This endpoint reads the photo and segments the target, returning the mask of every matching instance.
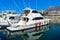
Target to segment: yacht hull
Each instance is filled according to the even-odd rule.
[[[20,30],[18,29],[19,30],[14,30],[6,29],[11,32],[15,32],[22,31],[20,32],[27,31],[29,32],[32,31],[36,30],[34,31],[42,30],[42,28],[50,24],[45,24],[47,25],[42,25],[37,27],[33,27]],[[47,26],[47,28],[48,28],[48,27]]]

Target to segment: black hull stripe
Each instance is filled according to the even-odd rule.
[[[20,30],[16,30],[10,31],[12,30],[6,29],[10,32],[15,32],[22,31],[29,30],[37,27],[31,27],[33,28],[29,28]],[[46,25],[39,26],[36,28],[48,25],[47,23]]]

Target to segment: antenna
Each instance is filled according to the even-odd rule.
[[[26,6],[26,2],[23,0],[24,9]]]
[[[28,6],[30,9],[30,2],[28,2]]]
[[[9,4],[9,10],[10,8],[10,2]]]

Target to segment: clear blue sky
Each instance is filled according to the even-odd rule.
[[[24,8],[24,4],[23,0],[0,0],[0,12],[4,10],[14,10],[18,12],[18,13],[21,12]],[[37,0],[37,10],[41,10],[45,9],[50,6],[60,6],[60,0]],[[30,4],[30,8],[36,9],[36,0],[24,0],[25,2],[26,7],[29,7]]]

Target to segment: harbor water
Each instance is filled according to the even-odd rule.
[[[54,25],[50,25],[50,29],[47,31],[42,33],[43,35],[37,40],[60,40],[60,25],[58,24],[52,24]],[[0,40],[23,40],[23,38],[19,35],[17,35],[13,37],[11,37],[13,36],[9,37],[5,34],[4,33],[3,31],[0,31]]]

